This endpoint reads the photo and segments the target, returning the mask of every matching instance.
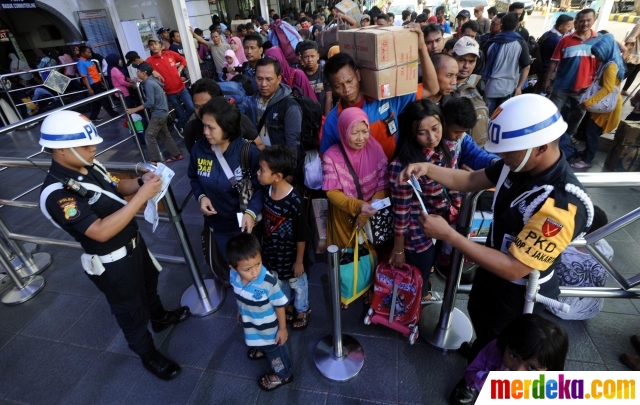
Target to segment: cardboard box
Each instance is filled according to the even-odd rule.
[[[625,146],[629,145],[640,146],[640,123],[636,122],[628,121],[621,121],[616,131],[614,139],[616,144],[620,144]]]
[[[232,20],[230,25],[230,29],[232,33],[232,34],[236,34],[238,25],[242,25],[246,24],[251,23],[251,19],[246,19],[242,20]]]
[[[314,223],[315,227],[314,232],[314,245],[316,249],[316,253],[322,253],[326,251],[327,243],[327,227],[328,205],[328,199],[313,199],[312,203],[315,219]]]
[[[381,100],[396,96],[397,69],[393,67],[385,70],[373,70],[365,68],[361,68],[359,69],[361,77],[360,86],[362,93],[371,98]]]
[[[386,30],[376,29],[365,29],[356,31],[355,36],[357,59],[357,66],[367,68],[373,70],[381,70],[396,66],[394,36],[394,32]]]
[[[640,148],[637,146],[623,145],[617,142],[616,145],[609,153],[605,162],[605,167],[610,170],[617,172],[635,172],[640,171]]]
[[[395,61],[398,66],[419,61],[418,48],[418,33],[412,31],[400,26],[394,26],[390,27],[383,27],[382,30],[393,32],[395,56]]]
[[[599,138],[598,149],[598,150],[606,152],[609,152],[615,145],[615,139],[614,141],[615,134],[613,133],[607,133],[609,134],[604,134]]]
[[[395,96],[410,94],[416,93],[416,90],[418,86],[418,62],[412,63],[396,67],[396,91]]]
[[[351,0],[344,0],[334,5],[336,9],[346,15],[352,17],[355,21],[360,22],[361,16],[362,16],[360,7],[355,1]]]
[[[357,61],[356,49],[355,34],[359,29],[352,29],[350,30],[343,30],[338,32],[338,35],[340,52],[345,53],[349,55],[356,61]]]

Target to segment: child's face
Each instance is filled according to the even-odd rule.
[[[225,56],[225,59],[228,64],[231,65],[233,64],[233,58],[229,56]]]
[[[266,186],[271,185],[279,178],[278,175],[272,172],[266,161],[260,160],[259,163],[259,169],[257,175],[259,181],[261,185]]]
[[[251,259],[243,260],[238,260],[235,271],[236,270],[240,276],[244,285],[245,285],[257,279],[261,272],[262,267],[262,263],[261,254],[259,253]]]
[[[455,141],[460,140],[468,130],[467,128],[464,128],[456,124],[446,125],[445,135],[445,139]]]
[[[316,50],[312,49],[311,50],[307,50],[302,53],[301,58],[304,65],[307,69],[315,69],[317,66],[319,58],[319,54]]]
[[[543,367],[537,359],[524,360],[518,355],[512,352],[508,346],[505,349],[503,356],[503,363],[506,370],[511,371],[545,371],[547,367]]]

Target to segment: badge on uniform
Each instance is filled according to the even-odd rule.
[[[396,124],[394,119],[394,115],[392,112],[385,120],[384,118],[384,122],[387,126],[389,135],[387,136],[393,136],[396,134],[397,130]]]
[[[57,202],[63,211],[65,216],[66,220],[74,219],[80,215],[80,211],[77,207],[77,200],[73,197],[67,197],[62,199]]]

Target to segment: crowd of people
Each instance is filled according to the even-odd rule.
[[[146,97],[138,107],[129,98],[127,114],[151,110],[145,138],[152,163],[168,163],[184,159],[166,124],[174,121],[190,155],[187,175],[204,220],[202,236],[204,258],[217,278],[234,291],[250,360],[268,359],[271,370],[258,381],[261,388],[270,391],[293,381],[287,326],[302,331],[310,323],[309,288],[306,272],[313,261],[309,199],[324,196],[328,199],[327,244],[352,249],[354,229],[364,228],[378,212],[372,204],[389,196],[393,218],[392,238],[375,247],[379,260],[400,268],[406,263],[418,269],[425,281],[420,303],[425,306],[442,299],[429,280],[434,268],[447,275],[452,247],[478,266],[470,296],[469,311],[477,339],[463,350],[470,367],[451,395],[452,404],[471,404],[490,370],[563,370],[569,341],[563,329],[537,315],[522,315],[527,276],[539,269],[541,294],[557,299],[560,285],[575,283],[575,265],[588,262],[587,252],[567,247],[573,239],[608,223],[603,211],[593,205],[571,169],[585,169],[591,165],[600,135],[616,127],[621,113],[620,85],[627,73],[620,46],[611,34],[594,32],[595,11],[584,8],[574,18],[564,15],[536,43],[523,26],[524,4],[512,3],[507,14],[477,7],[474,21],[466,10],[457,15],[455,29],[449,26],[446,6],[418,14],[405,10],[399,18],[374,6],[357,21],[334,8],[280,18],[272,9],[267,20],[260,17],[234,31],[214,19],[209,40],[199,28],[189,30],[206,76],[187,87],[182,75],[186,67],[180,33],[162,28],[148,44],[152,55],[144,61],[135,51],[125,54],[126,65],[135,67]],[[158,352],[140,326],[149,319],[161,328],[185,320],[188,310],[164,311],[155,292],[158,277],[150,275],[151,259],[132,219],[143,198],[120,202],[122,194],[153,195],[158,179],[150,173],[137,180],[114,182],[94,159],[97,134],[70,143],[54,114],[43,123],[42,145],[54,149],[53,166],[62,177],[91,177],[90,192],[99,186],[110,190],[109,208],[93,206],[91,193],[82,196],[61,187],[44,197],[44,213],[75,237],[98,262],[121,246],[96,232],[107,230],[129,252],[142,245],[134,259],[146,265],[130,270],[140,274],[121,309],[113,296],[118,280],[103,280],[91,267],[86,271],[106,296],[131,348],[141,356],[146,367],[160,378],[173,379],[181,372],[178,364]],[[365,26],[401,25],[417,34],[421,81],[415,93],[377,100],[362,94],[360,72],[353,58],[335,47],[322,60],[316,37],[334,25]],[[455,231],[464,192],[495,188],[489,208],[495,215],[486,246],[477,245]],[[293,64],[281,47],[271,46],[268,32],[287,20],[301,34]],[[101,92],[90,48],[79,47],[78,73],[89,94]],[[602,299],[572,299],[569,320],[593,317],[602,307]],[[128,97],[130,84],[120,69],[125,64],[117,54],[106,57],[112,82]],[[605,270],[596,262],[581,268],[583,285],[604,286]],[[587,111],[586,149],[578,151],[571,139]],[[618,88],[614,111],[590,110]],[[320,174],[305,168],[312,159],[321,159],[321,181],[309,185]],[[322,118],[316,133],[308,111],[318,110]],[[604,241],[598,247],[608,258],[614,253]],[[585,99],[582,91],[596,83],[600,87]],[[158,138],[170,152],[166,159],[158,150]],[[371,303],[371,289],[361,296],[366,307]],[[101,108],[97,103],[88,118],[94,121]],[[419,185],[419,194],[406,182],[413,177]],[[60,183],[54,175],[47,183]],[[307,147],[311,137],[316,147]]]

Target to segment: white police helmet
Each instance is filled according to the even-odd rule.
[[[70,148],[100,144],[104,140],[99,135],[95,126],[86,116],[74,111],[63,110],[53,113],[45,118],[41,126],[41,135],[39,144],[46,148],[59,149]]]
[[[499,106],[492,115],[489,125],[489,140],[484,147],[489,153],[502,153],[526,150],[526,155],[520,165],[514,171],[519,172],[528,161],[533,148],[545,145],[559,138],[565,133],[568,126],[554,103],[545,97],[535,94],[524,94],[510,99]]]

